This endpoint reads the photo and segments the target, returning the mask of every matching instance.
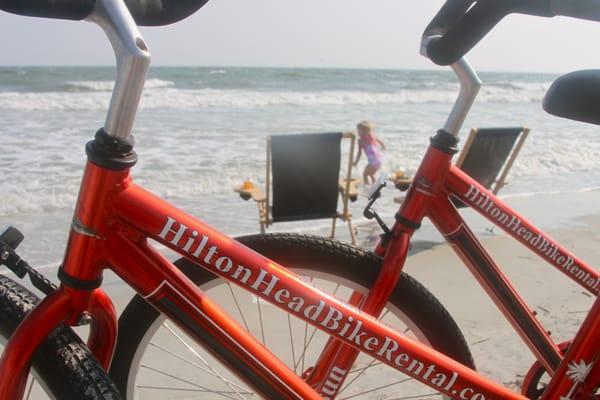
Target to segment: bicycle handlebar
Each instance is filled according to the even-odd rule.
[[[457,61],[462,57],[482,39],[505,15],[503,7],[494,7],[478,2],[467,11],[461,15],[456,14],[456,8],[445,14],[454,17],[454,21],[447,20],[443,21],[441,25],[436,26],[432,26],[430,32],[434,34],[441,34],[441,36],[432,40],[428,45],[426,50],[429,58],[435,63],[439,65],[450,65]]]
[[[124,0],[137,24],[143,26],[159,26],[171,24],[190,16],[207,3],[209,0]],[[0,4],[0,9],[11,13],[28,16],[60,19],[77,20],[85,19],[93,12],[96,1],[92,0],[2,0]]]
[[[568,16],[576,18],[600,21],[600,0],[457,0],[448,0],[433,19],[424,32],[424,39],[433,39],[428,42],[426,50],[427,56],[435,63],[439,65],[448,65],[452,64],[462,57],[472,48],[502,19],[509,14],[516,13],[548,17],[559,15]]]
[[[550,0],[552,11],[557,15],[589,20],[600,22],[600,0]]]
[[[36,17],[53,18],[75,20],[81,20],[86,18],[93,10],[95,4],[95,0],[8,0],[2,2],[0,8],[5,11],[15,14]]]

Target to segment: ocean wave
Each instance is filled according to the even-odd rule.
[[[516,91],[538,91],[542,90],[544,91],[548,89],[552,82],[550,81],[536,82],[514,81],[500,81],[494,82],[484,83],[483,87],[494,87]]]
[[[69,209],[74,206],[77,198],[77,194],[74,190],[69,192],[49,189],[47,190],[22,190],[8,191],[3,194],[3,200],[0,204],[0,216],[24,214],[32,213],[49,212],[61,209]]]
[[[193,172],[183,171],[175,167],[162,170],[141,168],[136,171],[135,182],[148,190],[167,200],[177,203],[182,199],[187,200],[215,196],[222,196],[237,201],[238,195],[232,192],[234,187],[241,184],[245,178],[252,177],[260,187],[264,187],[264,165],[246,165],[242,167],[228,166],[223,165],[223,160],[215,160],[216,165],[215,169],[205,172]],[[46,213],[58,210],[70,210],[76,203],[79,186],[73,184],[72,180],[66,179],[59,183],[50,183],[40,178],[43,172],[35,173],[25,173],[22,181],[29,182],[23,185],[20,181],[8,179],[2,182],[4,191],[0,208],[0,216],[4,216],[35,213]],[[84,168],[80,166],[71,168]]]
[[[136,182],[162,197],[177,204],[182,201],[186,204],[195,203],[194,199],[215,198],[215,202],[234,202],[239,201],[231,189],[248,177],[256,179],[258,185],[264,188],[264,162],[259,155],[239,163],[230,163],[236,156],[230,152],[219,155],[209,151],[187,154],[181,150],[187,143],[181,140],[181,144],[171,144],[172,148],[163,149],[166,153],[178,154],[178,162],[171,164],[157,163],[161,167],[153,166],[160,157],[149,155],[148,149],[140,149],[140,154],[146,154],[145,160],[136,171]],[[543,194],[547,195],[598,191],[600,181],[591,172],[600,169],[597,146],[572,148],[560,155],[553,152],[538,152],[533,142],[531,147],[526,145],[510,174],[509,179],[510,185],[502,191],[504,197],[525,197]],[[46,213],[55,210],[67,210],[73,207],[77,198],[78,180],[71,177],[55,179],[52,183],[43,178],[44,171],[35,169],[28,172],[19,172],[19,181],[5,174],[3,200],[0,204],[0,216],[34,213]],[[423,151],[405,152],[387,151],[384,162],[384,170],[393,171],[402,166],[409,174],[415,172]],[[189,165],[197,165],[199,159],[211,159],[211,167],[190,169]],[[250,154],[263,154],[263,148],[255,145],[244,148]],[[81,168],[74,161],[68,169]],[[59,169],[56,174],[66,174]],[[359,168],[353,174],[360,174]]]
[[[103,81],[70,81],[66,82],[67,90],[75,91],[98,92],[112,92],[114,85],[114,81],[110,80]],[[150,89],[164,88],[169,87],[174,85],[175,82],[158,79],[150,79],[146,81],[145,88]]]
[[[507,194],[500,196],[504,199],[519,198],[523,198],[541,196],[548,196],[569,194],[588,193],[600,191],[600,186],[593,186],[591,187],[585,187],[580,189],[562,190],[544,190],[523,192]]]
[[[181,109],[218,107],[223,108],[254,108],[283,105],[292,106],[323,106],[428,104],[453,104],[457,95],[457,90],[451,89],[399,90],[395,92],[374,92],[354,90],[330,90],[309,92],[295,91],[266,91],[203,89],[178,89],[172,87],[173,82],[154,79],[148,81],[142,100],[142,108],[150,109],[159,108],[181,108]],[[87,87],[90,92],[60,92],[36,93],[0,92],[0,109],[25,111],[42,110],[103,110],[107,107],[112,83],[108,81],[73,82],[81,88]],[[483,86],[477,101],[485,103],[528,103],[541,101],[547,88],[546,84],[522,85],[517,89],[500,85]]]

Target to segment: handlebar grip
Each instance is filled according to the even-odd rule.
[[[209,0],[124,0],[137,24],[144,26],[159,26],[171,24],[188,17],[206,4]],[[0,0],[0,9],[11,13],[28,16],[36,17],[76,20],[82,20],[89,16],[94,10],[96,0]]]
[[[62,19],[79,20],[84,19],[94,10],[95,0],[2,0],[0,4],[0,9],[11,13],[33,17],[54,18]]]
[[[502,1],[496,2],[483,2],[479,1],[472,7],[449,28],[439,39],[435,39],[430,42],[427,47],[427,55],[433,62],[439,65],[450,65],[457,61],[476,45],[496,24],[511,11],[505,7]]]
[[[566,16],[581,19],[596,21],[600,22],[600,0],[550,0],[550,6],[553,12],[557,15]]]
[[[171,24],[179,21],[193,14],[207,3],[209,0],[124,0],[137,24],[143,26],[161,26]]]
[[[476,0],[447,0],[426,28],[424,34],[426,36],[442,34],[446,33],[467,11],[469,8]]]

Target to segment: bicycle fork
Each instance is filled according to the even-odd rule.
[[[46,297],[22,322],[9,340],[0,360],[0,376],[14,376],[14,383],[7,379],[0,379],[0,399],[22,399],[33,356],[40,345],[51,332],[62,324],[76,326],[90,323],[90,332],[87,344],[102,366],[108,371],[113,354],[117,336],[117,314],[111,300],[101,288],[102,274],[106,264],[99,256],[104,245],[103,228],[102,222],[106,217],[106,207],[102,206],[114,185],[129,182],[128,170],[106,174],[99,169],[88,164],[82,180],[82,187],[87,189],[80,192],[72,224],[63,264],[59,270],[59,277],[62,283],[58,289]]]
[[[317,362],[317,366],[311,372],[308,382],[313,387],[326,399],[332,399],[339,392],[346,377],[359,354],[357,350],[330,336],[324,351]],[[397,237],[397,242],[393,240],[394,245],[386,255],[383,268],[377,279],[373,288],[366,297],[356,291],[352,294],[349,304],[373,316],[379,315],[387,302],[401,275],[403,265],[408,251],[409,235],[404,233]],[[355,332],[348,337],[359,346],[365,345],[359,333]]]
[[[33,309],[18,327],[7,344],[0,360],[0,376],[7,377],[12,375],[13,379],[0,379],[0,399],[22,399],[35,352],[52,331],[64,323],[71,325],[79,325],[82,316],[91,317],[90,335],[88,341],[88,346],[105,369],[109,368],[116,342],[117,326],[116,312],[110,300],[103,290],[99,289],[91,291],[79,291],[62,286],[58,290],[52,293]]]
[[[352,295],[349,304],[372,316],[377,317],[381,314],[388,300],[400,279],[409,248],[410,239],[420,224],[425,215],[432,198],[440,189],[449,167],[454,150],[439,149],[434,137],[421,166],[417,172],[413,184],[407,193],[407,197],[396,216],[396,221],[389,236],[380,242],[375,251],[377,255],[384,257],[383,266],[373,286],[366,296],[356,290]],[[308,382],[321,395],[326,399],[333,399],[340,393],[353,365],[359,355],[359,351],[343,343],[332,336],[328,341],[321,356],[313,369],[306,372]],[[357,334],[353,339],[357,345],[361,345],[361,338]],[[440,132],[437,137],[449,135],[444,132]]]

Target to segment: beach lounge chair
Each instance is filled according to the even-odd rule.
[[[275,135],[267,137],[266,187],[264,192],[250,181],[234,189],[245,200],[253,199],[257,204],[258,208],[260,229],[262,234],[272,223],[332,218],[331,238],[335,236],[336,224],[338,218],[347,223],[350,233],[352,243],[356,244],[356,237],[352,222],[352,216],[349,210],[349,201],[356,201],[358,180],[352,178],[352,163],[356,141],[355,133],[319,133],[311,134]],[[347,168],[344,177],[340,177],[342,162],[342,140],[349,142]],[[339,211],[339,200],[341,200],[341,211]]]
[[[507,177],[530,131],[527,127],[506,127],[502,128],[476,128],[472,130],[456,162],[456,166],[462,170],[486,188],[496,195],[507,183]]]
[[[457,166],[482,185],[496,195],[507,183],[507,176],[517,157],[530,131],[527,127],[501,127],[499,128],[476,128],[472,129],[462,150],[456,162]],[[400,189],[408,188],[406,177],[396,182],[396,186]],[[459,200],[453,199],[456,206],[461,207],[465,206]],[[396,198],[396,202],[401,203],[404,198]]]

